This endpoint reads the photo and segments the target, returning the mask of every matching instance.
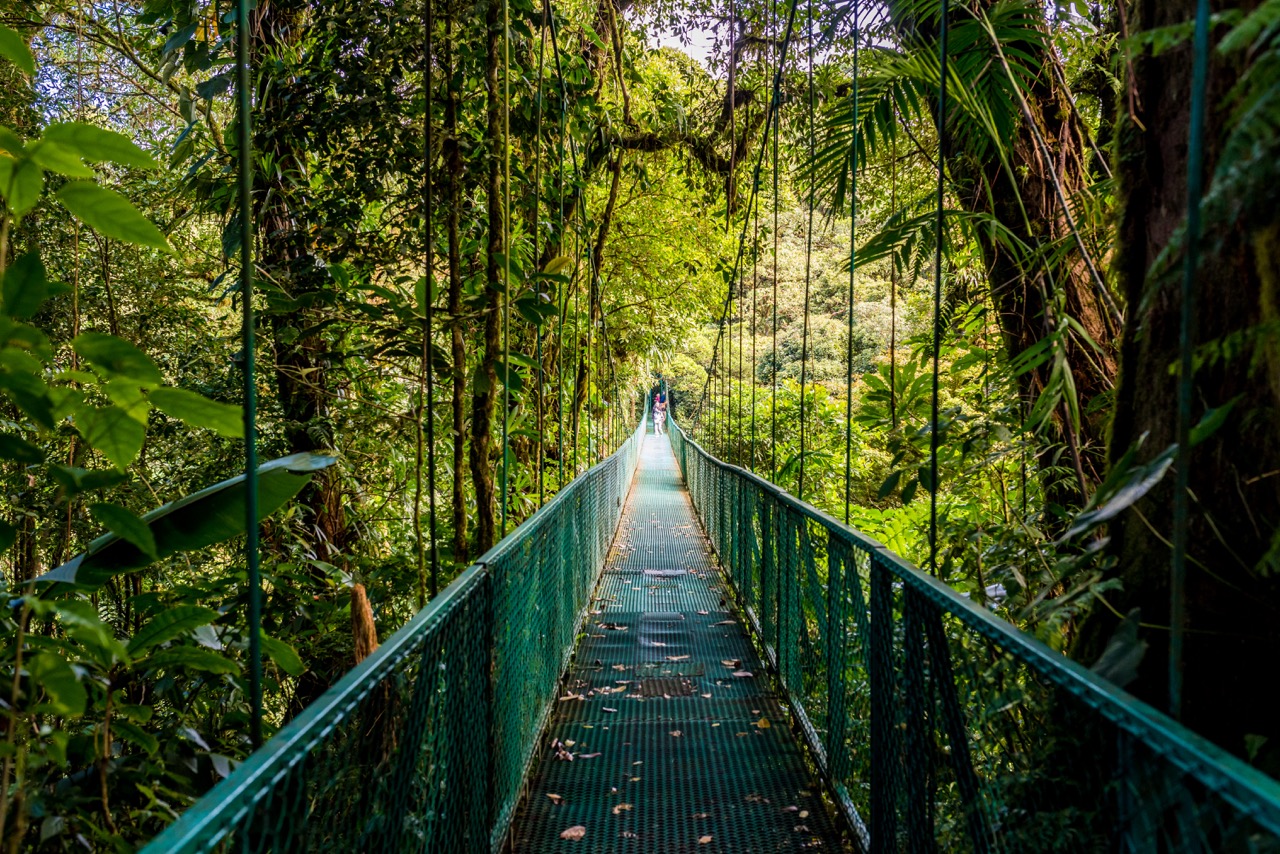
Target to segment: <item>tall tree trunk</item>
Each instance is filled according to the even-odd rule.
[[[1024,94],[1032,125],[1019,104],[1011,122],[1017,128],[1012,139],[998,142],[1008,146],[1010,168],[1006,170],[995,152],[994,141],[980,140],[968,151],[953,137],[946,156],[953,191],[967,210],[989,214],[1029,247],[1074,239],[1058,195],[1058,186],[1069,201],[1090,183],[1081,128],[1060,84],[1061,62],[1047,34],[1045,39],[1002,45],[1006,56],[1013,50],[1036,57],[1040,71]],[[990,289],[1009,357],[1014,359],[1053,332],[1064,313],[1077,320],[1102,351],[1098,353],[1074,339],[1066,348],[1082,413],[1112,388],[1116,371],[1115,347],[1118,331],[1077,246],[1068,249],[1068,260],[1046,273],[1042,258],[1030,270],[991,239],[981,238]],[[1074,438],[1090,478],[1099,476],[1105,435],[1104,415],[1098,413],[1082,419],[1080,434]],[[917,36],[936,45],[936,32],[914,16],[915,3],[890,2],[894,23],[907,41]],[[1034,400],[1050,381],[1051,363],[1019,376],[1020,390],[1027,401]],[[990,44],[969,48],[993,54],[983,73],[996,76],[1001,87],[1007,86],[1006,72]],[[1084,491],[1078,484],[1064,489],[1053,483],[1050,500],[1055,503],[1078,502]],[[972,20],[969,10],[955,11],[955,23]],[[1049,151],[1043,149],[1036,135],[1037,128]],[[1070,425],[1060,420],[1062,430],[1071,430]]]
[[[1273,768],[1280,753],[1280,716],[1267,689],[1280,657],[1280,469],[1280,432],[1276,428],[1280,399],[1280,356],[1275,329],[1280,320],[1280,226],[1274,206],[1252,217],[1228,222],[1207,220],[1197,287],[1195,344],[1245,342],[1235,356],[1205,361],[1194,374],[1193,423],[1211,409],[1237,402],[1223,426],[1194,449],[1189,475],[1192,500],[1187,578],[1188,631],[1184,653],[1184,722],[1229,750],[1244,754],[1247,734],[1267,736]],[[1152,270],[1185,221],[1187,156],[1192,59],[1189,43],[1156,55],[1135,55],[1117,126],[1123,210],[1115,269],[1131,309],[1126,323],[1111,447],[1112,461],[1145,436],[1143,455],[1148,459],[1176,441],[1177,379],[1169,367],[1178,363],[1181,258]],[[1171,526],[1174,489],[1172,472],[1135,507],[1110,525],[1122,591],[1110,597],[1120,612],[1141,607],[1143,639],[1150,645],[1131,690],[1158,707],[1166,707]],[[1231,121],[1229,93],[1244,69],[1241,57],[1211,54],[1205,133],[1206,183],[1218,162]],[[1132,0],[1126,10],[1130,34],[1179,25],[1194,18],[1195,0]],[[1081,658],[1098,655],[1114,627],[1114,617],[1100,609],[1082,631]]]
[[[487,551],[495,542],[496,516],[496,493],[492,465],[495,451],[492,432],[496,393],[496,364],[501,353],[500,328],[501,293],[504,286],[498,256],[505,252],[502,165],[507,142],[502,121],[503,93],[500,88],[499,76],[502,23],[500,0],[489,0],[486,12],[486,64],[488,164],[487,195],[489,239],[486,261],[486,289],[482,306],[484,352],[473,389],[470,461],[470,468],[476,500],[476,549],[479,554]]]
[[[254,148],[278,168],[254,171],[256,231],[260,238],[259,266],[275,353],[275,377],[286,443],[291,452],[332,450],[335,442],[328,421],[333,379],[327,343],[321,335],[297,333],[316,328],[328,317],[324,308],[297,308],[298,304],[323,305],[325,299],[317,297],[332,285],[323,266],[316,261],[295,182],[306,178],[307,168],[302,139],[305,132],[286,76],[265,72],[259,76],[254,123]],[[321,560],[334,561],[346,550],[353,533],[346,519],[340,473],[332,469],[317,474],[302,496],[311,517],[317,555]],[[312,13],[311,5],[301,0],[270,0],[259,5],[253,21],[253,66],[265,69],[302,39]]]
[[[458,105],[459,97],[454,68],[454,12],[450,7],[445,23],[444,65],[446,78],[445,131],[443,150],[445,163],[448,270],[447,309],[450,321],[451,362],[452,366],[451,400],[453,452],[451,509],[453,522],[453,553],[455,562],[465,561],[467,556],[468,524],[465,499],[466,439],[465,407],[466,361],[462,315],[462,260],[460,234],[460,220],[462,200],[461,186],[464,169],[458,135]]]

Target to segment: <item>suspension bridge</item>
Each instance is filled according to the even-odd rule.
[[[422,851],[1048,851],[1280,852],[1280,785],[920,571],[869,538],[749,472],[713,458],[674,424],[668,437],[652,435],[644,421],[613,455],[586,472],[468,569],[413,619],[152,841],[147,852]]]

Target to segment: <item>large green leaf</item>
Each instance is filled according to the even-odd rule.
[[[43,695],[41,700],[34,705],[35,710],[63,716],[77,716],[83,713],[86,701],[86,694],[70,664],[58,653],[50,651],[39,653],[29,659],[25,666],[34,687]]]
[[[0,25],[0,56],[12,62],[27,76],[35,76],[35,64],[33,55],[27,42],[19,33],[8,27]]]
[[[81,122],[68,122],[50,125],[42,135],[42,139],[55,143],[89,162],[113,162],[121,165],[149,169],[157,168],[159,164],[123,134]]]
[[[108,237],[132,244],[170,250],[169,244],[162,232],[139,212],[124,196],[89,181],[72,181],[63,186],[57,193],[59,200],[78,218],[87,225]]]
[[[45,169],[70,178],[94,178],[96,174],[93,169],[85,165],[80,157],[73,149],[61,144],[47,140],[39,140],[28,147],[28,154],[34,162]]]
[[[182,605],[162,611],[146,623],[129,642],[127,649],[131,656],[136,656],[151,648],[183,636],[201,626],[209,624],[219,616],[218,612],[206,607],[195,605]]]
[[[182,421],[190,426],[208,428],[227,438],[242,438],[244,434],[242,409],[238,406],[225,404],[210,400],[194,392],[176,388],[159,388],[150,393],[149,398],[156,407],[167,414]]]
[[[52,430],[55,422],[49,395],[49,389],[39,377],[26,373],[0,372],[0,392],[4,392],[18,408],[40,426]]]
[[[4,520],[0,520],[0,556],[16,541],[17,531],[13,526]]]
[[[306,667],[295,649],[287,643],[268,635],[262,630],[261,637],[262,647],[270,659],[288,675],[296,677],[305,672]]]
[[[44,461],[44,453],[39,447],[12,433],[0,433],[0,460],[9,460],[24,464],[38,464]]]
[[[38,252],[29,252],[17,257],[4,273],[1,289],[4,313],[10,317],[22,319],[33,316],[47,298],[69,290],[64,284],[48,282],[45,269]]]
[[[8,177],[7,186],[0,187],[0,193],[4,193],[9,209],[14,217],[21,218],[34,207],[44,189],[44,171],[30,158],[22,158],[15,163]]]
[[[82,407],[76,413],[76,426],[87,443],[100,452],[118,469],[124,470],[131,464],[141,450],[145,437],[145,426],[127,410],[118,406],[110,405],[101,407]]]
[[[161,559],[178,552],[206,547],[245,532],[245,497],[244,476],[240,475],[158,508],[141,517],[151,530],[156,542],[156,551]],[[96,588],[112,576],[144,567],[152,562],[139,548],[114,534],[107,534],[93,541],[87,550],[61,566],[37,578],[38,582],[61,582]],[[269,462],[258,468],[258,519],[263,519],[284,505],[306,485],[313,473],[335,463],[335,458],[302,453]]]
[[[158,385],[163,382],[163,377],[152,359],[136,346],[120,338],[105,333],[87,332],[78,336],[71,342],[74,350],[81,356],[108,375],[137,381],[139,385]]]
[[[140,519],[124,507],[108,502],[92,504],[89,509],[93,518],[113,533],[135,546],[153,560],[157,558],[155,539],[149,527]]]
[[[158,651],[149,657],[146,662],[149,667],[164,668],[185,671],[199,671],[216,674],[233,674],[239,672],[239,666],[233,661],[214,651],[186,645],[182,645]]]

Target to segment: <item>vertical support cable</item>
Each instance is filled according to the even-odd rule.
[[[1176,474],[1173,519],[1173,547],[1170,578],[1171,630],[1169,650],[1169,713],[1175,719],[1180,720],[1182,712],[1183,652],[1186,627],[1186,564],[1189,539],[1189,484],[1191,416],[1193,389],[1193,340],[1195,333],[1195,281],[1198,265],[1203,174],[1203,134],[1208,67],[1210,18],[1208,0],[1198,0],[1196,9],[1187,173],[1187,224],[1181,292]]]
[[[854,37],[852,101],[851,107],[852,133],[850,156],[850,263],[847,317],[847,340],[846,344],[847,370],[845,440],[844,502],[844,522],[849,525],[851,489],[853,346],[856,267],[856,236],[858,153],[859,69],[859,7],[855,2],[853,23]]]
[[[944,159],[946,152],[946,124],[948,57],[948,26],[949,0],[941,0],[940,7],[939,45],[940,79],[936,127],[938,140],[935,239],[935,276],[933,300],[933,350],[930,447],[930,491],[929,564],[931,573],[936,577],[938,573],[937,558],[938,553],[937,532],[938,455],[939,441],[938,427],[939,415],[939,366],[941,342],[941,309],[944,208]]]
[[[810,321],[810,305],[813,237],[816,178],[811,172],[808,199],[808,218],[806,232],[805,267],[800,384],[799,453],[798,464],[797,497],[803,501],[805,493],[807,418],[806,385],[807,377],[808,339]],[[808,65],[807,71],[808,83],[808,147],[809,163],[814,162],[816,145],[815,136],[815,96],[813,62],[814,46],[814,2],[808,2],[808,37],[807,41]]]
[[[544,26],[539,28],[540,38],[538,61],[538,78],[536,94],[536,115],[534,127],[535,148],[535,167],[533,201],[533,240],[532,256],[535,266],[539,261],[539,237],[540,223],[539,218],[542,172],[542,126],[543,82],[545,63],[546,32]],[[538,507],[542,507],[545,495],[544,482],[546,439],[545,434],[545,381],[543,363],[543,334],[542,322],[536,326],[537,414],[538,449],[536,456],[538,469],[537,473]],[[535,288],[535,297],[541,290],[540,286]]]
[[[510,357],[510,260],[512,248],[510,241],[510,197],[511,193],[509,136],[510,130],[510,25],[508,0],[503,0],[503,154],[504,161],[503,222],[504,271],[502,328],[503,370],[502,456],[501,467],[501,536],[505,538],[508,515],[508,491],[509,425],[511,368]]]
[[[424,109],[424,145],[426,152],[424,174],[424,193],[426,246],[425,269],[425,289],[423,353],[426,385],[425,398],[420,405],[418,435],[422,437],[422,421],[425,420],[428,481],[428,527],[430,562],[430,594],[433,599],[439,592],[439,567],[437,541],[436,474],[434,423],[434,368],[431,341],[433,330],[433,221],[432,166],[434,154],[432,124],[432,79],[431,66],[434,47],[433,38],[434,17],[433,0],[426,0],[425,4]],[[420,521],[414,520],[418,526],[420,540]],[[419,561],[422,549],[419,541]]]
[[[237,0],[237,40],[236,61],[239,128],[238,141],[238,202],[240,222],[240,293],[242,310],[244,457],[245,463],[245,556],[248,585],[249,677],[251,715],[250,728],[251,743],[256,748],[262,744],[262,703],[261,622],[262,599],[259,546],[257,457],[256,440],[255,322],[253,304],[253,248],[251,86],[249,40],[249,0]]]
[[[780,88],[775,85],[772,95],[771,113],[775,118],[773,125],[772,154],[773,223],[772,284],[771,398],[770,437],[770,480],[776,482],[778,477],[777,454],[778,329],[778,317],[779,181],[779,130],[780,122],[777,118],[780,107]],[[777,2],[771,4],[773,22],[772,31],[775,38],[777,33]],[[782,68],[779,60],[779,73]]]

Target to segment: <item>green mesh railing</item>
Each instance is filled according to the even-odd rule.
[[[415,617],[187,811],[147,847],[146,852],[492,852],[502,847],[532,758],[618,522],[646,428],[645,421],[617,452],[570,483],[539,511],[470,567]]]
[[[1280,852],[1280,784],[906,563],[878,543],[752,474],[713,458],[672,424],[671,441],[699,515],[786,695],[816,763],[863,851],[964,851]]]

